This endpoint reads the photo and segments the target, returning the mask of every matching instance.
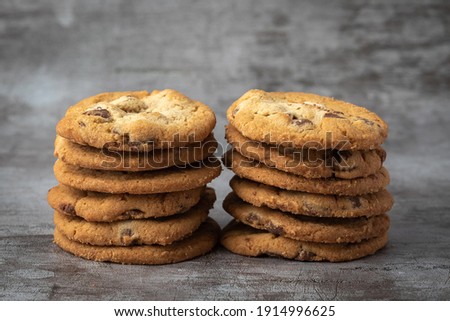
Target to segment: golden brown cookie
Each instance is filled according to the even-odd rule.
[[[353,179],[342,179],[336,178],[308,179],[303,177],[275,169],[247,158],[243,156],[234,150],[230,150],[224,156],[223,163],[239,176],[251,180],[268,185],[290,190],[301,191],[310,193],[354,196],[377,192],[389,184],[390,179],[387,170],[383,167],[380,171],[375,174],[365,177]]]
[[[216,159],[211,157],[198,164],[192,164],[185,169],[173,167],[156,171],[144,172],[123,172],[105,171],[82,168],[67,164],[58,159],[54,167],[54,171],[56,178],[60,183],[77,189],[107,193],[151,194],[173,192],[198,188],[205,185],[221,174],[221,167],[220,162]]]
[[[203,141],[210,133],[214,127],[216,122],[214,113],[210,108],[201,102],[192,100],[186,96],[172,89],[166,89],[161,91],[155,90],[150,93],[144,91],[103,93],[92,97],[84,99],[68,109],[65,115],[58,124],[56,128],[58,135],[77,143],[83,145],[112,150],[146,151],[156,149],[185,146],[195,142]]]
[[[388,239],[387,233],[358,243],[327,244],[321,243],[299,241],[276,235],[269,232],[256,229],[233,220],[223,229],[220,242],[225,248],[234,253],[247,256],[260,256],[267,255],[302,261],[322,261],[339,262],[355,260],[373,254],[385,246]]]
[[[385,189],[372,194],[366,194],[358,196],[343,196],[316,194],[286,190],[245,179],[235,176],[230,180],[230,185],[238,197],[251,204],[258,207],[265,206],[294,214],[298,214],[319,217],[341,217],[346,218],[365,216],[367,217],[379,215],[388,211],[393,207],[393,199],[390,193]]]
[[[66,163],[86,168],[116,171],[142,171],[157,170],[179,165],[184,165],[200,161],[213,154],[217,147],[217,142],[211,133],[204,141],[190,144],[186,146],[167,149],[158,149],[148,152],[110,151],[106,149],[99,149],[74,143],[58,135],[55,141],[55,151],[54,155]]]
[[[386,152],[381,148],[370,150],[357,150],[353,151],[349,150],[344,151],[332,150],[302,149],[295,149],[282,146],[271,145],[251,140],[242,135],[237,129],[230,125],[226,126],[226,139],[239,153],[248,158],[261,162],[270,167],[274,167],[280,170],[310,178],[326,178],[333,177],[346,179],[350,179],[368,176],[374,174],[380,170],[386,157]]]
[[[54,223],[57,229],[67,238],[73,241],[93,245],[107,245],[124,246],[150,244],[167,245],[184,238],[193,233],[208,216],[209,210],[213,207],[216,197],[213,189],[207,189],[199,203],[188,211],[184,213],[169,217],[156,219],[135,219],[112,222],[88,222],[79,217],[67,215],[54,211]]]
[[[308,93],[292,92],[267,92],[260,90],[250,90],[231,105],[227,112],[227,117],[230,123],[241,133],[252,140],[270,144],[292,146],[300,148],[335,149],[348,149],[357,150],[374,149],[381,145],[387,136],[388,128],[386,124],[380,117],[364,108],[331,98]]]
[[[140,245],[124,247],[125,246],[98,246],[85,244],[72,241],[67,238],[56,228],[54,234],[54,242],[64,250],[80,257],[91,260],[113,262],[127,264],[146,264],[150,265],[159,264],[166,264],[184,261],[203,255],[211,251],[216,244],[220,233],[220,227],[213,219],[209,218],[189,237],[166,246],[156,245]]]
[[[384,214],[372,217],[346,218],[321,218],[299,215],[291,215],[285,212],[264,207],[257,207],[245,202],[239,198],[232,191],[225,199],[223,203],[223,208],[238,221],[258,229],[266,230],[274,234],[301,241],[305,241],[323,243],[355,243],[367,239],[381,236],[387,232],[389,228],[389,217]]]
[[[84,220],[94,222],[107,222],[134,219],[138,219],[164,217],[184,212],[198,203],[205,188],[203,186],[195,189],[169,193],[149,194],[140,195],[128,194],[109,194],[79,190],[63,185],[58,185],[49,190],[48,195],[48,201],[51,207],[56,210],[67,215],[75,215],[83,218]]]

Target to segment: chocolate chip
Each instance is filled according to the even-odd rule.
[[[278,235],[284,235],[285,233],[284,229],[280,226],[277,226],[270,222],[266,227],[267,230],[272,233]]]
[[[350,151],[344,150],[340,150],[334,149],[336,150],[332,150],[327,154],[326,165],[328,167],[330,167],[334,169],[332,170],[346,172],[354,170],[356,166],[355,162],[350,162],[348,161],[351,156],[352,156],[352,152]]]
[[[135,238],[133,241],[132,237],[134,234],[134,232],[129,228],[125,228],[120,231],[120,242],[124,245],[130,245],[134,243],[132,242],[136,242]]]
[[[87,111],[83,113],[83,114],[91,116],[98,116],[106,119],[110,117],[111,115],[109,111],[100,107],[96,107],[96,109],[90,110]]]
[[[63,203],[59,205],[59,209],[63,212],[70,215],[76,215],[76,212],[74,206],[71,204]]]
[[[349,198],[347,199],[351,201],[353,208],[357,208],[361,207],[362,204],[361,203],[360,197],[356,196],[350,196],[346,198]]]
[[[86,124],[84,122],[80,121],[79,122],[79,126],[82,127],[86,127]]]
[[[233,110],[232,114],[233,118],[235,116],[240,109],[241,108],[237,107]]]
[[[305,211],[307,213],[311,215],[317,215],[321,213],[317,210],[317,209],[313,207],[313,205],[306,203],[307,204],[303,204],[303,208]]]
[[[299,127],[302,126],[310,124],[312,124],[312,122],[310,120],[302,118],[298,118],[296,115],[292,114],[289,113],[288,116],[290,117],[291,121],[292,124]]]
[[[312,124],[312,122],[310,120],[306,119],[294,119],[296,120],[292,120],[292,124],[299,127],[302,126],[310,124]]]
[[[323,117],[326,118],[334,118],[345,119],[339,114],[343,114],[340,112],[329,112],[325,113]]]
[[[315,253],[309,252],[310,251],[301,250],[297,257],[297,260],[304,261],[310,261],[316,256]]]
[[[374,125],[374,122],[365,118],[361,117],[358,116],[357,118],[362,121],[366,124],[372,126]]]
[[[250,212],[246,219],[247,222],[251,224],[252,223],[259,222],[259,216],[253,212]]]
[[[130,228],[126,228],[121,231],[121,235],[122,237],[127,236],[132,236],[134,234],[132,230]]]

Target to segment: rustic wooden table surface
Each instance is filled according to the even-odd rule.
[[[223,300],[400,300],[450,300],[450,2],[446,1],[251,1],[243,0],[221,1],[196,0],[120,1],[40,1],[0,1],[0,254],[0,298],[4,300]],[[175,88],[212,106],[217,114],[216,136],[224,143],[225,110],[233,100],[249,89],[309,91],[340,98],[368,107],[382,116],[390,124],[390,136],[385,146],[388,152],[387,166],[392,176],[391,190],[397,202],[391,212],[392,223],[389,245],[377,255],[349,263],[302,263],[273,258],[249,258],[230,254],[221,248],[199,259],[167,266],[131,266],[87,261],[63,252],[52,243],[52,212],[46,202],[46,191],[56,183],[52,172],[54,128],[68,106],[84,97],[104,91],[164,88]],[[223,225],[230,219],[221,208],[221,201],[228,192],[229,171],[213,182],[219,198],[212,215]]]

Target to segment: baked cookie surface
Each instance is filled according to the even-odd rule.
[[[345,102],[334,99],[313,94],[296,92],[267,92],[260,90],[250,90],[231,105],[227,111],[227,117],[230,123],[241,133],[252,140],[278,145],[284,145],[302,148],[333,149],[353,149],[358,150],[373,149],[381,145],[387,136],[388,128],[386,124],[380,117],[364,108]]]
[[[340,196],[332,195],[314,194],[296,191],[291,191],[259,183],[246,179],[235,176],[230,180],[230,186],[238,197],[251,204],[258,207],[264,206],[290,213],[318,217],[339,217],[346,218],[365,216],[367,217],[379,215],[388,211],[393,207],[393,198],[385,188],[375,193],[356,196]]]
[[[297,175],[279,170],[251,160],[243,156],[234,150],[230,150],[224,156],[223,160],[225,165],[239,176],[254,181],[283,189],[299,191],[318,194],[326,194],[354,196],[377,192],[389,184],[390,177],[387,171],[384,167],[375,174],[365,177],[350,179],[329,178],[315,179],[310,179]]]
[[[223,203],[223,208],[238,221],[258,229],[266,230],[274,234],[297,240],[322,243],[355,243],[367,239],[384,235],[388,231],[390,221],[388,216],[384,214],[372,217],[346,218],[317,218],[308,216],[292,215],[278,210],[274,210],[266,207],[257,207],[243,201],[239,198],[234,193],[230,193],[225,199]]]
[[[84,99],[68,109],[65,115],[57,125],[56,130],[59,135],[78,144],[113,150],[147,151],[154,149],[185,146],[194,142],[203,141],[210,133],[214,127],[216,122],[214,113],[209,107],[198,101],[193,100],[182,94],[172,89],[166,89],[161,91],[155,90],[150,93],[146,91],[114,92],[100,94]]]
[[[205,188],[203,187],[178,192],[137,195],[131,194],[109,194],[79,190],[65,185],[57,185],[49,190],[48,195],[48,202],[53,209],[64,214],[80,217],[87,221],[96,222],[108,222],[132,219],[138,219],[164,217],[185,212],[198,203]]]
[[[156,171],[144,172],[121,172],[96,170],[83,168],[67,164],[58,159],[55,163],[54,168],[55,177],[61,184],[82,190],[118,194],[122,193],[137,194],[148,194],[174,192],[198,188],[205,185],[221,174],[221,165],[219,161],[212,156],[209,160],[205,160],[200,163],[192,164],[188,167],[184,168],[173,167]]]
[[[184,238],[193,233],[208,216],[209,211],[213,206],[216,198],[213,189],[207,189],[198,204],[184,213],[168,217],[156,219],[136,219],[111,222],[89,222],[79,217],[72,215],[68,215],[55,211],[54,216],[54,223],[57,229],[67,238],[73,241],[93,245],[107,245],[123,246],[152,244],[167,245]]]
[[[149,152],[109,151],[105,149],[99,149],[84,145],[74,143],[60,136],[56,136],[54,156],[69,164],[85,168],[106,170],[113,171],[144,171],[157,170],[179,165],[184,165],[200,161],[213,154],[217,147],[217,142],[211,133],[204,141],[190,144],[186,146],[166,149],[156,149]]]
[[[156,245],[116,246],[98,246],[85,244],[69,240],[56,227],[54,233],[54,241],[59,247],[68,252],[80,257],[91,260],[129,264],[146,264],[150,265],[157,264],[166,264],[184,261],[203,255],[211,251],[217,243],[219,237],[220,229],[219,225],[212,219],[208,218],[192,235],[185,239],[178,241],[166,246]]]
[[[244,156],[261,162],[270,167],[274,167],[280,170],[303,176],[307,178],[326,178],[333,177],[347,179],[369,176],[380,170],[386,157],[386,152],[381,148],[370,150],[339,151],[335,150],[297,149],[281,146],[271,145],[251,140],[242,135],[237,129],[230,125],[226,126],[226,139],[238,152]]]
[[[258,230],[233,220],[222,231],[220,242],[225,248],[234,253],[247,256],[260,256],[267,255],[302,261],[322,261],[339,262],[355,260],[373,254],[385,246],[388,240],[387,234],[357,243],[329,244],[299,241],[276,235],[267,231]]]

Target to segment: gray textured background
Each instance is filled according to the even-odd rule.
[[[0,9],[0,299],[91,299],[96,300],[127,299],[286,299],[382,299],[450,299],[450,143],[448,137],[450,121],[450,1],[256,1],[242,0],[226,1],[188,0],[133,1],[71,0],[20,1],[2,0]],[[273,258],[247,258],[230,254],[222,249],[196,260],[168,266],[126,266],[85,261],[65,253],[52,244],[52,212],[46,203],[46,191],[56,183],[52,173],[54,128],[68,106],[85,97],[104,91],[150,89],[174,88],[213,107],[217,114],[216,136],[222,141],[226,107],[248,89],[308,91],[339,98],[368,107],[384,118],[390,125],[390,137],[385,145],[388,152],[387,166],[392,176],[391,190],[395,196],[389,245],[376,256],[354,262],[337,264],[292,262]],[[232,174],[226,171],[214,184],[220,196],[212,215],[223,225],[229,220],[219,204],[229,190],[227,183]]]

